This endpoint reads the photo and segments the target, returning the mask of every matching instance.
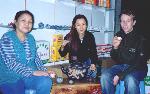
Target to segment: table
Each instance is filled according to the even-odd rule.
[[[103,94],[101,92],[101,88],[99,83],[87,82],[76,82],[73,84],[66,83],[60,84],[56,84],[55,82],[52,88],[51,94]]]

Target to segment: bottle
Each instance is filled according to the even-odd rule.
[[[102,7],[104,6],[104,0],[99,0],[99,6]]]
[[[85,3],[85,0],[81,0],[82,3]]]
[[[106,8],[110,8],[110,0],[106,0]]]
[[[97,4],[97,0],[93,0],[95,7]]]

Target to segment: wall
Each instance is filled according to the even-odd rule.
[[[22,10],[25,8],[24,1],[25,0],[1,0],[0,3],[0,25],[4,24],[2,25],[8,25],[8,23],[13,22],[13,20],[14,16],[17,11]],[[0,27],[0,38],[3,34],[3,33],[7,32],[7,30],[9,29]]]
[[[37,28],[38,28],[39,23],[43,22],[42,23],[44,24],[44,28],[42,29],[37,29],[32,31],[31,34],[33,34],[36,40],[45,40],[50,42],[50,45],[52,40],[52,35],[58,33],[58,34],[62,34],[65,36],[69,31],[70,30],[66,30],[46,29],[45,26],[48,25],[67,26],[71,26],[72,21],[73,17],[77,14],[83,14],[87,17],[88,21],[89,24],[88,29],[93,31],[89,31],[94,33],[94,35],[96,40],[96,44],[100,45],[101,44],[111,44],[111,41],[114,34],[114,27],[115,7],[115,0],[111,0],[112,4],[112,8],[111,9],[107,9],[103,7],[97,7],[93,5],[88,4],[84,4],[78,3],[74,1],[70,0],[26,0],[26,2],[25,4],[25,0],[1,0],[0,3],[1,8],[0,9],[1,13],[0,18],[0,23],[4,24],[2,25],[6,25],[10,22],[13,21],[14,16],[16,12],[20,10],[24,10],[25,8],[33,13],[35,17],[35,23],[34,27]],[[8,28],[4,28],[0,27],[0,36],[1,38],[2,34],[8,30]],[[6,5],[8,6],[10,7],[6,7]],[[94,31],[98,31],[96,32],[92,32]]]

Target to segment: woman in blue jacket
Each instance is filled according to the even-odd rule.
[[[52,81],[50,77],[49,78],[49,73],[45,70],[47,70],[43,65],[37,54],[35,41],[34,37],[30,34],[28,33],[32,30],[34,22],[34,17],[32,13],[26,10],[25,11],[21,11],[17,12],[14,21],[14,27],[13,25],[14,30],[9,31],[5,33],[2,37],[0,41],[0,87],[1,91],[5,94],[24,94],[26,89],[32,89],[36,91],[36,94],[50,94],[50,92],[52,85]]]

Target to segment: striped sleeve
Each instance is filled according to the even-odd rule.
[[[33,71],[32,69],[26,66],[26,65],[21,63],[20,61],[16,59],[16,54],[13,47],[13,43],[11,39],[6,36],[8,35],[5,35],[1,38],[0,43],[0,51],[1,57],[3,61],[3,62],[9,70],[21,75],[21,76],[26,77],[28,77],[32,75]]]
[[[36,54],[35,63],[37,66],[38,70],[47,71],[47,69],[43,64],[43,63],[40,59],[38,55],[39,54]]]

